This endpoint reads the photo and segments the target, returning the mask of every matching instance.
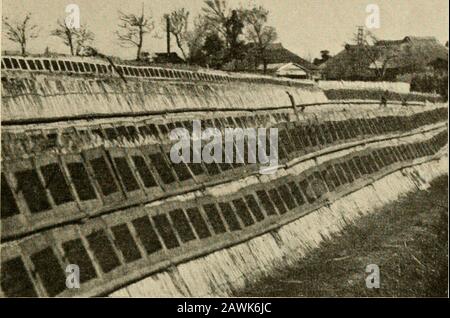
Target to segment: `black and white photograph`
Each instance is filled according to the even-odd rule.
[[[284,317],[274,299],[291,299],[293,303],[311,298],[448,298],[448,76],[449,2],[445,0],[22,0],[1,0],[1,149],[0,298],[140,298],[177,299],[168,312],[206,316],[220,313],[275,314]],[[222,300],[219,307],[208,303],[208,299]]]

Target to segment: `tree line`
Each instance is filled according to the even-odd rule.
[[[241,7],[232,8],[228,6],[225,0],[204,0],[204,4],[199,15],[193,18],[187,8],[180,8],[163,15],[159,23],[164,32],[170,32],[183,58],[187,63],[216,68],[221,68],[226,65],[235,70],[244,64],[256,68],[262,64],[265,72],[267,66],[267,52],[269,47],[277,38],[276,29],[268,24],[269,11],[262,6]],[[114,33],[119,45],[126,48],[134,48],[136,53],[135,58],[138,62],[145,59],[144,44],[149,37],[159,38],[157,31],[157,19],[152,14],[144,11],[144,5],[139,12],[118,12],[118,24],[117,29]],[[85,49],[94,45],[95,35],[86,25],[82,25],[78,28],[70,27],[64,20],[58,20],[50,35],[61,39],[68,48],[71,55],[82,55]],[[39,36],[38,25],[32,22],[32,17],[29,12],[21,22],[11,22],[8,17],[3,18],[4,33],[7,38],[19,45],[22,55],[26,55],[28,43]]]

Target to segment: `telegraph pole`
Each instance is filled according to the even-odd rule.
[[[170,41],[171,43],[170,28],[171,27],[170,18],[168,14],[166,17],[166,30],[167,36],[167,51],[168,57],[170,56],[171,52]]]

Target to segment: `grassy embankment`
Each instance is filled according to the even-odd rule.
[[[372,215],[363,217],[353,225],[347,227],[343,234],[323,243],[322,247],[312,252],[294,268],[287,268],[273,277],[267,278],[235,296],[266,297],[433,297],[446,297],[448,293],[448,189],[447,176],[434,181],[429,191],[419,191],[410,195],[398,202],[389,205]],[[366,274],[365,269],[368,264],[377,264],[380,269],[380,289],[367,289],[365,282]]]

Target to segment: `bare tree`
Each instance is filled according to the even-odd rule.
[[[58,37],[62,39],[65,45],[69,47],[71,55],[74,55],[75,51],[74,49],[75,35],[75,28],[71,28],[64,22],[59,21],[61,20],[57,20],[57,27],[50,33],[53,37],[54,36]]]
[[[66,23],[59,20],[57,20],[57,28],[52,31],[50,35],[58,37],[62,39],[65,45],[69,47],[71,55],[79,55],[82,49],[88,45],[94,38],[93,33],[87,29],[87,27],[82,25],[79,29],[73,27],[69,27]]]
[[[188,21],[190,12],[184,8],[183,8],[172,11],[170,14],[163,15],[166,20],[168,18],[170,22],[169,27],[169,32],[174,35],[177,45],[186,61],[187,57],[185,50],[185,47],[187,42],[188,32]],[[164,20],[163,25],[167,28],[165,21]]]
[[[77,56],[80,55],[81,51],[90,45],[94,39],[94,34],[85,26],[81,25],[79,29],[76,30],[76,36],[75,45],[76,43],[75,49],[75,53]]]
[[[140,15],[132,14],[131,13],[127,14],[119,12],[119,18],[121,22],[118,26],[120,31],[116,31],[116,34],[122,47],[137,47],[136,60],[141,60],[141,51],[143,46],[144,36],[152,33],[155,29],[155,25],[152,16],[145,16],[143,7]]]
[[[246,36],[249,41],[255,46],[258,64],[262,61],[265,74],[267,70],[267,58],[266,54],[268,46],[272,43],[277,39],[277,34],[275,28],[270,26],[264,25],[267,23],[269,12],[268,10],[261,6],[257,7],[256,6],[251,9],[244,10],[244,20],[247,24],[246,31]]]
[[[15,22],[17,23],[10,22],[8,17],[3,18],[3,23],[5,27],[4,33],[8,39],[14,42],[19,44],[21,48],[21,54],[26,56],[26,49],[28,41],[31,39],[37,38],[39,33],[38,29],[36,24],[32,24],[30,20],[31,18],[31,13],[27,13],[22,21],[23,22]]]

